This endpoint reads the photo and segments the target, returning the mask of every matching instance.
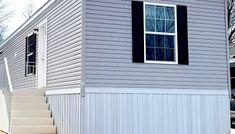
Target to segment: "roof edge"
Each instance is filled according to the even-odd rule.
[[[11,39],[22,30],[36,18],[45,10],[57,0],[49,0],[41,7],[27,20],[20,26],[9,36],[8,36],[6,40],[2,41],[4,42],[0,44],[0,48],[1,48]]]

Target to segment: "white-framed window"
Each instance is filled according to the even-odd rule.
[[[176,5],[163,4],[155,3],[144,2],[144,53],[145,63],[153,63],[178,64],[178,55],[177,36],[177,16]]]

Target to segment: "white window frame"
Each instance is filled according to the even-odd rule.
[[[29,56],[33,55],[33,52],[30,53],[29,54],[27,53],[27,63],[26,63],[26,67],[25,67],[26,68],[26,75],[28,78],[29,76],[33,76],[34,75],[34,72],[31,73],[29,73],[29,69],[28,69],[28,61],[29,61]],[[28,38],[34,34],[33,32],[27,35]],[[30,51],[28,50],[28,46],[27,46],[27,52]],[[36,67],[34,69],[36,69]],[[36,65],[36,62],[35,62]],[[27,44],[28,45],[28,44]],[[35,70],[34,71],[35,71]]]
[[[178,38],[177,31],[178,33],[177,28],[177,9],[176,5],[166,4],[156,3],[148,2],[144,2],[143,6],[144,6],[143,10],[145,11],[143,11],[144,17],[144,62],[146,63],[150,63],[167,64],[178,64]],[[146,31],[146,14],[145,14],[146,5],[161,6],[170,7],[174,7],[175,11],[175,33],[171,33],[157,32],[150,32]],[[174,55],[175,61],[152,61],[145,59],[147,58],[146,55],[146,34],[163,35],[171,35],[175,37],[174,51]]]

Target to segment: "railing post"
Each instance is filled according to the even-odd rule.
[[[5,68],[6,70],[7,78],[9,86],[9,89],[12,94],[13,91],[12,82],[11,81],[9,69],[7,59],[8,58],[4,57]]]

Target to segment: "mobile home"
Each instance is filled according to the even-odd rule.
[[[228,48],[227,44],[226,1],[222,0],[140,0],[136,1],[126,0],[50,0],[7,39],[0,48],[1,78],[1,87],[7,106],[10,132],[14,134],[32,132],[41,133],[74,134],[210,134],[230,134],[230,122],[229,99],[230,86]],[[47,118],[47,123],[40,120],[45,113]],[[42,98],[44,94],[48,101]]]

